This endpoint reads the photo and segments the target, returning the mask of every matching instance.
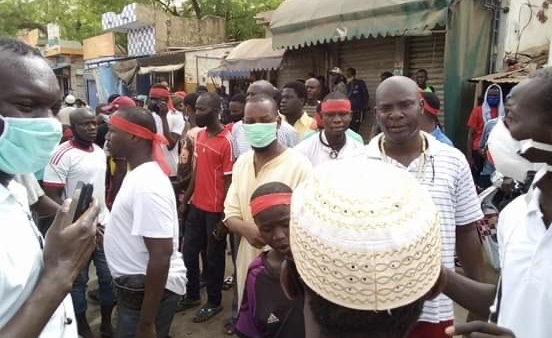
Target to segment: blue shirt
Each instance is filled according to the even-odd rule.
[[[485,125],[484,129],[480,143],[480,147],[483,151],[487,148],[487,144],[489,136],[492,130],[496,124],[498,120],[499,119],[495,118],[490,120],[485,124]],[[495,169],[485,157],[485,159],[484,166],[481,172],[481,175],[485,175],[489,176],[493,174],[495,171]]]
[[[439,141],[450,146],[454,146],[452,142],[442,131],[439,127],[440,126],[436,126],[434,130],[430,134],[434,137]]]

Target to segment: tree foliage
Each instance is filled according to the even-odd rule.
[[[46,23],[57,23],[60,27],[63,39],[76,40],[81,41],[86,38],[97,35],[102,34],[101,19],[101,14],[105,12],[119,12],[125,5],[135,2],[150,4],[171,14],[181,16],[192,16],[200,18],[207,15],[215,15],[225,17],[227,25],[226,30],[228,39],[241,40],[262,36],[262,29],[256,25],[254,16],[259,12],[275,9],[283,0],[187,0],[183,1],[167,0],[0,0],[0,12],[2,16],[0,23],[0,34],[14,36],[19,29],[31,28],[29,29],[39,28],[46,34]]]

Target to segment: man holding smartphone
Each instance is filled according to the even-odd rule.
[[[0,337],[78,338],[78,334],[70,294],[71,286],[81,269],[88,263],[90,255],[95,248],[96,220],[98,209],[96,201],[74,224],[69,213],[69,203],[64,202],[44,240],[31,218],[26,194],[23,187],[14,181],[14,175],[36,172],[47,165],[51,153],[60,142],[62,125],[50,115],[50,109],[59,102],[59,87],[54,73],[39,51],[13,39],[0,37],[0,85],[0,94],[0,267]]]
[[[153,113],[154,120],[156,125],[157,133],[163,135],[168,141],[168,145],[162,145],[162,149],[165,161],[170,170],[169,177],[174,180],[177,176],[178,162],[179,154],[178,143],[185,129],[185,121],[182,113],[170,108],[170,94],[166,87],[159,85],[154,85],[150,90],[150,101],[148,105],[149,110]]]
[[[104,151],[94,143],[97,132],[97,121],[94,112],[86,108],[77,108],[70,115],[70,124],[74,138],[59,145],[53,154],[45,172],[43,181],[45,193],[56,202],[60,203],[66,198],[72,197],[79,181],[93,185],[93,195],[99,203],[100,213],[98,220],[98,227],[102,233],[110,215],[105,203],[105,191],[106,157]],[[103,249],[97,248],[89,259],[94,262],[98,278],[102,320],[100,331],[106,335],[112,335],[111,315],[114,305],[115,298],[111,277]],[[93,337],[86,315],[87,308],[86,291],[89,278],[89,264],[79,274],[73,285],[72,294],[80,337],[84,338]]]

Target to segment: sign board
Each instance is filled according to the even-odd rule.
[[[105,57],[110,57],[115,56],[115,38],[114,33],[111,32],[104,34],[87,39],[83,41],[84,56],[84,60],[88,60],[100,58]]]
[[[48,46],[51,47],[59,46],[60,42],[60,30],[59,25],[51,23],[47,24],[47,36]]]

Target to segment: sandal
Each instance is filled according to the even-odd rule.
[[[231,320],[224,325],[224,327],[223,331],[225,335],[231,336],[235,334],[235,328],[233,323],[232,322]]]
[[[225,278],[222,286],[222,290],[226,291],[231,289],[233,287],[234,281],[232,276],[229,276]]]
[[[200,309],[192,320],[195,323],[202,323],[207,321],[213,317],[217,314],[222,311],[223,307],[219,305],[220,306],[211,307],[208,305],[206,305]]]
[[[179,312],[193,308],[201,304],[201,300],[200,299],[196,300],[193,300],[183,297],[178,303],[177,305],[176,312]]]

